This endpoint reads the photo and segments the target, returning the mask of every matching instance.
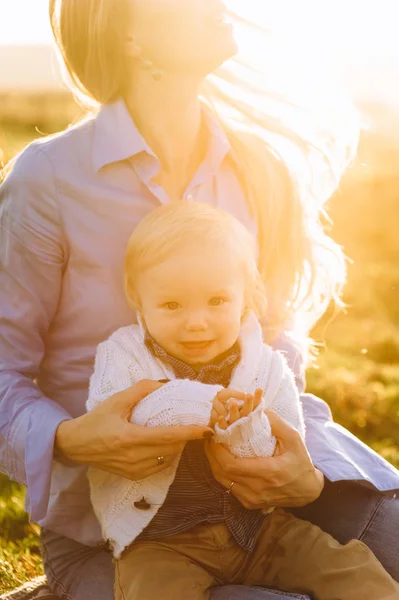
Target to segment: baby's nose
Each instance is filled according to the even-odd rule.
[[[186,321],[186,329],[189,331],[203,331],[207,329],[207,322],[205,316],[199,313],[195,314],[189,315]]]

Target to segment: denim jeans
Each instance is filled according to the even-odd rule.
[[[342,544],[354,538],[359,539],[369,546],[393,578],[399,581],[399,499],[393,498],[350,482],[327,483],[319,499],[303,508],[290,511],[300,518],[309,520],[337,539]],[[101,548],[93,548],[84,546],[45,529],[42,533],[42,549],[45,571],[50,585],[55,593],[66,600],[113,600],[114,568],[111,555]],[[304,597],[240,586],[227,586],[212,589],[211,600],[285,600]]]

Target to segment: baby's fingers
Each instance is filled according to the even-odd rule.
[[[217,396],[216,396],[213,401],[213,402],[212,406],[214,411],[220,416],[226,416],[227,414],[227,410],[226,406],[225,401],[223,401]]]
[[[219,427],[224,430],[226,430],[228,428],[228,424],[225,417],[219,417],[218,422]]]
[[[208,425],[209,425],[209,427],[213,428],[218,421],[219,417],[219,415],[215,409],[213,408],[212,408],[210,421]]]
[[[240,409],[240,415],[241,417],[245,417],[249,415],[252,411],[253,409],[254,399],[252,394],[247,394],[243,405]]]
[[[232,388],[226,388],[218,392],[218,393],[216,397],[223,403],[227,402],[231,399],[235,399],[240,401],[244,401],[246,396],[245,392],[242,392],[238,390],[236,390]]]
[[[253,409],[255,409],[258,407],[262,400],[263,396],[263,390],[260,388],[259,388],[255,391],[254,396],[254,405]]]
[[[239,420],[241,417],[237,402],[233,401],[230,404],[230,416],[229,420],[230,424],[231,424]]]

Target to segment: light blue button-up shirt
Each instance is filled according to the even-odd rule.
[[[27,507],[32,519],[57,532],[89,545],[101,541],[100,526],[91,508],[85,466],[70,466],[53,459],[54,436],[59,423],[84,413],[89,380],[93,367],[96,346],[118,328],[132,323],[132,314],[124,297],[123,268],[125,249],[132,230],[142,218],[161,203],[169,202],[166,192],[152,181],[159,169],[159,161],[136,128],[122,100],[102,108],[98,115],[59,135],[30,145],[20,156],[0,190],[0,468],[12,478],[27,486]],[[332,422],[329,408],[324,402],[309,394],[302,394],[307,432],[307,445],[314,463],[331,480],[359,480],[382,491],[399,489],[399,472],[341,427]],[[248,211],[244,196],[228,156],[229,142],[217,123],[208,114],[207,121],[211,139],[207,156],[184,194],[184,200],[205,202],[229,211],[256,235],[256,228]],[[300,357],[283,333],[273,344],[286,353],[303,392],[303,382]]]

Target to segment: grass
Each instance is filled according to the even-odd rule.
[[[345,177],[339,193],[330,202],[330,213],[335,223],[331,234],[342,245],[353,262],[349,267],[348,282],[345,292],[346,312],[340,314],[325,330],[326,318],[314,329],[314,337],[321,345],[317,365],[307,371],[308,389],[329,403],[335,419],[399,468],[399,326],[399,246],[397,242],[399,227],[399,177],[395,172],[399,163],[399,140],[387,140],[375,133],[369,132],[362,140],[358,161]],[[29,524],[23,508],[24,490],[0,475],[0,594],[43,572],[39,551],[38,525]],[[8,112],[0,141],[9,159],[38,133],[30,120],[16,122]],[[49,133],[63,127],[64,123],[45,121],[44,112],[39,130]],[[69,119],[73,111],[68,104]]]
[[[4,476],[0,475],[0,594],[16,587],[38,575],[43,574],[43,569],[39,546],[39,535],[40,529],[38,525],[28,522],[28,517],[24,510],[24,490],[16,484],[10,481]]]

